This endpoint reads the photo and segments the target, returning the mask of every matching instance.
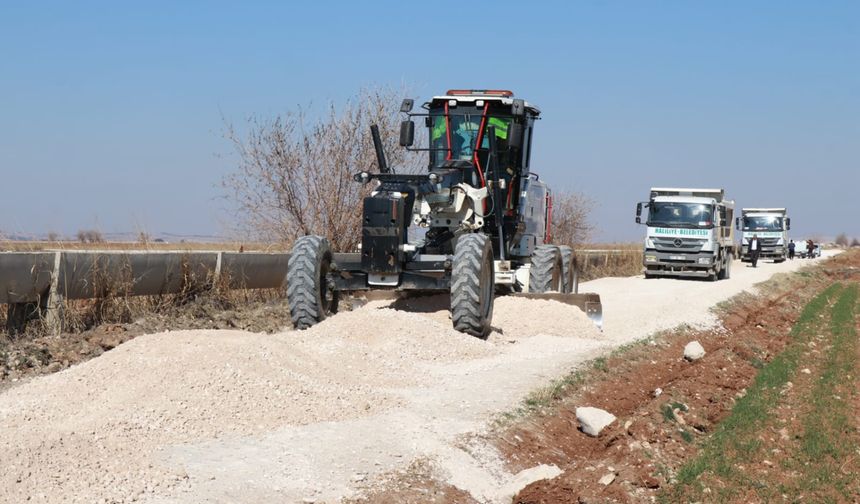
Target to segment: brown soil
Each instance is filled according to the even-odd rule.
[[[736,398],[742,394],[761,366],[786,346],[790,330],[806,303],[832,281],[852,276],[860,262],[860,254],[846,253],[812,270],[796,275],[779,277],[766,284],[757,296],[745,295],[723,310],[723,328],[699,332],[679,331],[659,337],[653,345],[641,345],[625,352],[617,353],[589,374],[585,386],[565,397],[543,415],[517,423],[499,435],[498,447],[507,457],[514,472],[543,463],[556,465],[564,471],[558,478],[534,483],[521,490],[514,503],[648,502],[669,484],[678,468],[696,453],[696,439],[708,434],[729,412]],[[619,418],[595,439],[579,432],[575,412],[576,406],[595,406],[611,412]],[[708,352],[704,359],[691,363],[683,360],[683,346],[691,340],[698,340]],[[611,483],[603,484],[598,481],[610,474],[615,475]]]
[[[833,399],[850,398],[848,403],[855,420],[847,425],[845,430],[829,430],[821,424],[823,438],[828,442],[849,447],[847,456],[833,461],[834,452],[810,460],[810,453],[804,453],[805,437],[809,434],[808,423],[812,418],[826,419],[834,413],[818,409],[812,401],[818,383],[826,371],[827,358],[832,349],[832,334],[825,328],[809,332],[800,357],[798,372],[780,389],[778,402],[772,406],[771,415],[756,437],[756,449],[745,454],[736,468],[743,476],[720,476],[710,473],[702,474],[695,488],[675,488],[672,495],[679,500],[701,500],[727,502],[772,502],[792,497],[794,501],[823,502],[857,502],[860,497],[860,483],[855,476],[860,470],[860,453],[849,448],[860,446],[860,435],[855,414],[860,411],[860,377],[847,373],[836,387]],[[831,277],[857,282],[859,271],[841,270],[831,272]],[[860,345],[855,344],[854,353],[860,352]]]
[[[360,497],[344,500],[342,504],[365,504],[369,502],[376,504],[476,504],[478,503],[467,493],[441,481],[433,472],[431,465],[421,461],[417,461],[404,470],[399,471],[388,476],[375,483],[376,487],[384,490],[372,490]]]

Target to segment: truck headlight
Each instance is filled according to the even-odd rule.
[[[709,257],[700,257],[697,262],[700,264],[710,264],[711,262],[711,258]]]
[[[645,262],[657,262],[657,257],[654,255],[645,255]]]

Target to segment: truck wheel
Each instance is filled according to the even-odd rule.
[[[730,279],[731,273],[731,267],[733,260],[733,255],[728,253],[725,264],[720,272],[719,279],[724,280]]]
[[[531,264],[529,282],[529,292],[538,293],[544,293],[552,291],[562,292],[563,286],[563,268],[562,257],[558,246],[551,245],[541,245],[536,248],[531,260]]]
[[[491,330],[495,286],[494,259],[491,242],[485,234],[475,234],[463,235],[457,240],[453,262],[451,282],[451,308],[453,325],[456,330],[481,338],[487,337]]]
[[[327,315],[337,312],[338,293],[331,288],[327,278],[333,258],[328,239],[318,236],[304,236],[296,240],[288,262],[287,283],[287,296],[292,320],[296,329],[305,329],[325,319]]]
[[[579,273],[573,250],[570,246],[558,246],[562,259],[563,293],[578,293],[578,289]]]

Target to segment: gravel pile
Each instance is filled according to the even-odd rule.
[[[603,339],[602,335],[578,307],[550,300],[527,300],[511,297],[502,297],[495,300],[493,326],[503,337],[516,339],[541,335],[595,339]]]
[[[263,434],[286,426],[345,421],[408,406],[409,394],[397,390],[439,381],[433,366],[500,357],[507,348],[496,337],[484,342],[452,330],[445,296],[372,303],[354,311],[341,313],[306,331],[290,331],[272,335],[234,331],[199,330],[157,333],[138,337],[94,359],[52,375],[41,377],[0,394],[0,502],[54,502],[65,499],[72,502],[128,502],[190,485],[184,468],[160,465],[155,454],[165,447],[214,439]],[[499,298],[494,326],[508,338],[542,334],[599,335],[587,319],[575,308],[553,302]]]

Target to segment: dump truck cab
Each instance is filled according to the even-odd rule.
[[[637,205],[636,222],[641,224],[643,210],[647,210],[643,265],[645,277],[667,276],[708,278],[712,280],[728,278],[734,254],[732,219],[734,210],[734,202],[726,199],[723,189],[651,188],[649,202],[642,202]]]
[[[741,217],[736,218],[735,227],[742,232],[741,241],[742,261],[750,261],[750,256],[748,248],[750,239],[754,236],[758,237],[761,243],[761,249],[759,257],[772,259],[776,262],[784,262],[788,255],[788,235],[791,220],[788,216],[786,208],[743,208]]]

